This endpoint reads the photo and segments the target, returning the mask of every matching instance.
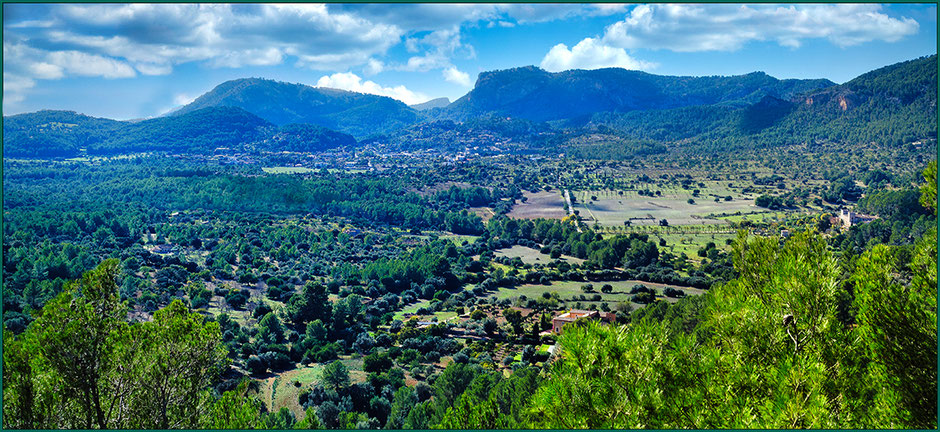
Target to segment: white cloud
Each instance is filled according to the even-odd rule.
[[[322,87],[339,89],[390,97],[401,101],[410,105],[424,102],[431,98],[419,92],[414,92],[401,85],[394,87],[384,87],[372,81],[364,81],[358,76],[352,73],[347,72],[345,73],[337,73],[327,76],[322,76],[317,82],[316,87]]]
[[[169,75],[172,71],[172,66],[168,64],[139,63],[134,64],[134,68],[139,72],[144,75]]]
[[[654,68],[655,64],[637,60],[628,55],[624,49],[608,46],[593,38],[585,38],[569,50],[565,44],[559,44],[550,49],[541,62],[540,66],[547,71],[554,72],[572,69],[595,69],[611,67],[630,69],[648,70]]]
[[[472,83],[468,74],[459,70],[456,67],[452,66],[443,71],[443,75],[446,81],[457,84],[464,87],[471,87]]]
[[[272,47],[270,48],[251,49],[239,51],[229,51],[215,58],[209,63],[213,66],[218,67],[238,68],[245,66],[270,66],[280,64],[283,60],[284,56],[281,50],[277,48]]]
[[[61,66],[41,61],[27,65],[27,66],[33,77],[40,79],[57,79],[61,78],[65,75],[64,70]]]
[[[78,51],[56,51],[48,54],[48,60],[53,64],[63,69],[69,73],[80,76],[102,77],[107,78],[127,78],[136,76],[136,71],[127,63],[113,59],[93,54],[90,54]]]
[[[880,5],[873,4],[789,5],[671,4],[655,4],[635,6],[625,19],[607,27],[602,40],[607,45],[629,49],[664,49],[681,52],[710,51],[733,51],[752,41],[772,41],[787,47],[798,47],[807,39],[825,39],[838,46],[844,47],[877,40],[891,42],[916,33],[919,27],[916,21],[908,17],[894,18],[884,13]]]
[[[374,58],[370,58],[367,63],[364,69],[364,73],[368,75],[375,75],[382,72],[386,68],[383,62]]]
[[[4,72],[3,77],[3,107],[4,111],[9,111],[12,105],[21,102],[25,99],[25,93],[29,90],[35,87],[36,83],[33,79],[15,74],[11,74]]]
[[[404,31],[396,25],[370,21],[351,13],[330,11],[323,4],[139,4],[117,5],[110,4],[84,5],[52,6],[48,19],[4,23],[4,37],[10,36],[41,50],[50,52],[75,51],[131,64],[143,74],[166,74],[176,65],[193,61],[219,68],[237,68],[245,66],[267,66],[281,64],[288,55],[296,57],[298,65],[325,70],[335,70],[363,64],[374,55],[382,55],[392,46],[400,42]],[[55,24],[46,28],[34,24],[50,22]],[[17,62],[23,59],[12,57],[4,60]],[[22,15],[28,15],[31,10],[23,10]]]

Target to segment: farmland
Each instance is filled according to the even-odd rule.
[[[525,200],[515,205],[508,216],[513,218],[526,219],[544,218],[555,219],[561,219],[567,215],[564,209],[565,204],[564,199],[559,191],[546,191],[532,192],[526,191],[522,194]]]

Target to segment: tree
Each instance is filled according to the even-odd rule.
[[[205,429],[252,429],[260,427],[260,415],[262,411],[262,405],[260,400],[246,396],[248,380],[243,380],[236,389],[224,393],[221,398],[214,402],[202,417],[199,427]]]
[[[908,415],[914,428],[936,428],[937,395],[936,391],[937,373],[936,363],[937,353],[937,280],[936,276],[937,238],[934,230],[923,238],[916,246],[912,269],[915,275],[908,287],[893,276],[904,271],[897,254],[893,254],[888,246],[878,245],[859,259],[854,277],[858,315],[858,329],[875,364],[869,369],[871,386],[882,390],[875,402],[886,412],[897,412],[899,425]]]
[[[393,364],[391,359],[386,351],[380,352],[377,351],[363,357],[363,370],[368,373],[369,372],[380,373],[386,371],[391,368]]]
[[[308,407],[305,412],[304,419],[294,425],[294,429],[323,429],[323,426],[318,417],[315,408],[311,407]]]
[[[324,320],[332,315],[332,308],[328,298],[328,294],[325,287],[320,284],[313,282],[308,282],[300,293],[296,293],[290,297],[286,310],[288,319],[299,329],[302,329],[305,324],[311,321],[319,319]]]
[[[112,336],[124,332],[126,311],[117,296],[116,280],[119,270],[119,263],[115,258],[104,262],[93,270],[83,275],[82,279],[67,286],[61,294],[43,308],[43,314],[35,323],[30,336],[35,338],[36,346],[61,386],[63,403],[76,402],[81,419],[65,420],[69,424],[80,425],[86,429],[115,427],[108,416],[107,378],[111,370],[119,365],[114,364],[115,347]]]
[[[135,351],[119,357],[124,366],[128,366],[127,360],[140,366],[138,382],[134,388],[136,402],[132,414],[138,427],[161,429],[172,429],[198,424],[200,412],[205,411],[207,402],[203,391],[218,379],[221,372],[228,364],[227,351],[221,343],[221,337],[218,323],[212,322],[203,324],[203,316],[190,312],[180,300],[174,300],[169,306],[156,312],[153,320],[132,327],[131,337],[140,343],[126,343]]]
[[[335,390],[347,387],[349,384],[349,375],[348,370],[344,364],[338,360],[336,360],[325,366],[322,372],[322,380],[324,384],[334,389]]]
[[[258,340],[266,344],[281,343],[284,339],[284,329],[280,321],[272,311],[263,316],[258,325]]]
[[[407,418],[411,410],[418,402],[417,397],[411,387],[405,386],[401,386],[395,393],[386,425],[386,429],[402,429]]]
[[[921,204],[926,208],[932,209],[936,216],[937,206],[937,160],[930,162],[923,172],[925,183],[921,188],[922,194],[920,200]]]
[[[153,322],[128,324],[125,305],[119,302],[116,279],[119,271],[118,261],[111,258],[66,286],[62,293],[44,307],[38,319],[19,338],[7,342],[10,354],[4,353],[4,424],[40,428],[177,428],[198,427],[203,414],[210,409],[208,388],[227,363],[218,323],[204,322],[201,315],[191,313],[179,299],[155,313]],[[28,376],[11,376],[24,371]]]
[[[839,313],[846,305],[844,265],[830,251],[822,237],[800,232],[781,245],[775,238],[758,238],[748,241],[743,231],[732,247],[738,278],[712,288],[709,296],[682,300],[672,307],[660,302],[636,313],[629,326],[604,326],[591,322],[567,329],[560,339],[561,360],[554,362],[550,376],[533,398],[534,426],[557,428],[768,428],[794,427],[827,428],[936,427],[936,268],[936,236],[932,230],[910,255],[900,254],[883,245],[863,254],[849,276],[856,293],[857,327],[851,326]],[[903,256],[910,256],[909,279],[899,278]]]
[[[511,326],[514,333],[518,335],[523,332],[522,324],[523,322],[523,318],[520,311],[513,309],[505,309],[502,313],[504,317]]]
[[[491,318],[488,318],[483,321],[483,328],[484,332],[488,334],[492,334],[496,332],[497,328],[497,324],[495,320]]]

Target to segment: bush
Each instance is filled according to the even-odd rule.
[[[670,287],[668,287],[664,289],[664,295],[668,296],[669,297],[681,297],[685,296],[685,294],[683,290],[677,289]]]
[[[655,295],[650,292],[641,292],[631,297],[631,301],[636,303],[645,304],[649,304],[655,301]]]
[[[267,371],[267,365],[261,359],[261,358],[255,355],[251,355],[248,359],[246,363],[246,367],[251,375],[258,375],[263,373]]]

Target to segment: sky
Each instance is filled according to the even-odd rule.
[[[158,116],[187,103],[226,80],[252,77],[384,95],[412,105],[442,96],[454,101],[471,90],[480,72],[531,65],[550,71],[619,67],[663,75],[738,75],[760,70],[778,78],[827,78],[839,84],[878,67],[937,53],[937,13],[936,4],[328,4],[3,4],[3,115],[9,115],[46,109],[72,110],[89,115],[125,120]]]

